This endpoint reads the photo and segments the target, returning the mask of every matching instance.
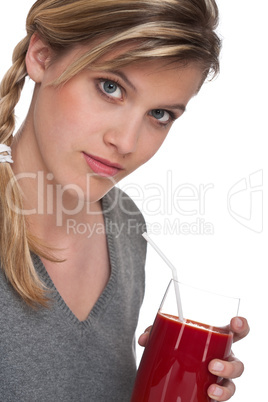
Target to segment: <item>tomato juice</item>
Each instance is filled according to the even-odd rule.
[[[155,320],[150,336],[149,341],[144,351],[142,359],[138,370],[131,402],[207,402],[211,401],[207,394],[207,390],[210,384],[217,382],[218,378],[210,373],[207,368],[210,361],[215,358],[226,359],[230,353],[232,342],[232,334],[222,329],[211,327],[192,321],[187,320],[183,323],[179,321],[177,317],[158,313]]]

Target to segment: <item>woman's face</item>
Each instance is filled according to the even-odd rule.
[[[41,80],[37,85],[27,122],[24,128],[27,132],[27,146],[31,153],[28,163],[30,171],[36,170],[44,172],[45,178],[47,174],[51,183],[63,186],[78,186],[91,202],[97,201],[115,184],[146,162],[156,153],[166,137],[174,121],[182,115],[188,102],[197,92],[203,77],[200,67],[193,64],[183,68],[178,64],[167,65],[162,61],[151,61],[120,68],[114,71],[94,71],[87,69],[79,73],[62,86],[56,87],[50,85],[66,68],[82,49],[77,48],[44,69]]]

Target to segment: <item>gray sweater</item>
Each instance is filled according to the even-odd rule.
[[[38,256],[32,255],[36,270],[48,288],[52,290],[50,308],[40,308],[36,311],[27,306],[17,295],[6,281],[1,269],[0,281],[0,402],[7,402],[113,402],[129,402],[136,371],[134,337],[139,311],[144,295],[144,268],[146,249],[146,243],[141,235],[145,228],[144,220],[134,203],[123,193],[117,189],[113,189],[103,199],[103,207],[111,267],[111,274],[108,284],[85,321],[80,322],[69,309],[54,286],[46,270]]]

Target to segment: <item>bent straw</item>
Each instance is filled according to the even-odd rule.
[[[172,276],[174,281],[175,292],[177,304],[179,318],[182,322],[184,321],[182,307],[180,293],[178,284],[177,271],[176,269],[163,253],[148,235],[145,231],[142,235],[146,240],[155,250],[159,255],[165,262],[168,265],[172,272]]]

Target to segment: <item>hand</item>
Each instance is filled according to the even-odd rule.
[[[209,371],[217,376],[224,378],[220,385],[218,384],[212,384],[208,389],[208,395],[216,401],[225,401],[231,398],[235,391],[235,386],[231,379],[237,378],[243,373],[244,369],[243,363],[238,360],[232,353],[227,361],[216,360],[218,359],[212,360],[209,364]],[[233,342],[239,341],[246,336],[249,332],[249,327],[246,319],[239,317],[231,319],[230,328],[234,335]],[[139,345],[145,347],[148,341],[151,328],[151,326],[146,329],[144,333],[140,336],[138,341]]]
[[[243,373],[244,369],[243,363],[238,360],[232,353],[228,360],[229,361],[224,361],[215,359],[210,362],[208,367],[210,372],[215,375],[224,378],[220,385],[212,384],[208,389],[208,394],[213,400],[218,401],[226,401],[232,397],[235,391],[235,386],[231,379],[239,377]],[[230,328],[234,335],[234,342],[235,342],[245,337],[249,332],[249,327],[246,319],[239,317],[231,319]]]

